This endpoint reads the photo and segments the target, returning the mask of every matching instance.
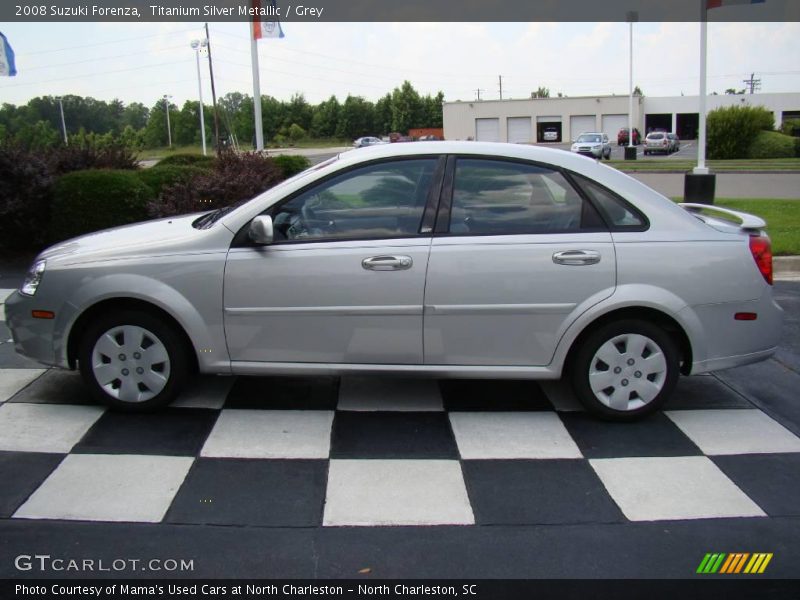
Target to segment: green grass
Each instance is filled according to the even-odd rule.
[[[800,158],[788,158],[784,159],[753,159],[708,161],[708,165],[714,172],[761,171],[800,171]],[[631,161],[617,160],[608,161],[607,164],[625,172],[648,171],[688,171],[696,166],[696,159],[652,159]]]
[[[159,160],[174,154],[195,154],[202,155],[202,146],[189,145],[191,146],[177,146],[148,149],[142,150],[139,154],[139,160]],[[215,150],[209,144],[207,147],[207,153],[212,156]]]
[[[715,200],[715,205],[759,216],[767,222],[767,232],[771,238],[773,255],[800,255],[800,200],[746,198],[748,199],[733,199],[719,198]],[[683,199],[674,199],[679,203]]]

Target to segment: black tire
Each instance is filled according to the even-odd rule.
[[[660,410],[672,393],[679,375],[679,352],[673,339],[659,326],[645,321],[635,320],[620,320],[605,325],[590,333],[582,342],[571,363],[568,373],[577,398],[589,412],[605,420],[622,421],[634,421]],[[660,391],[651,399],[639,407],[645,401],[635,390],[628,392],[629,409],[619,410],[608,406],[608,395],[618,390],[624,394],[631,388],[612,385],[598,393],[606,396],[606,403],[593,391],[590,382],[590,369],[597,367],[596,372],[602,373],[603,361],[595,356],[602,346],[617,338],[622,338],[616,347],[621,359],[629,349],[622,350],[626,338],[639,340],[643,337],[649,341],[641,357],[637,357],[632,364],[625,360],[624,370],[617,376],[624,386],[660,387]],[[657,374],[649,375],[638,370],[642,368],[635,360],[643,360],[659,351],[664,359],[664,369]],[[645,384],[645,379],[653,385]],[[641,378],[638,382],[634,377]]]
[[[184,340],[176,328],[162,319],[147,312],[134,310],[120,310],[102,315],[91,322],[82,336],[78,350],[79,370],[94,399],[114,409],[129,412],[146,412],[165,406],[175,398],[183,387],[189,374],[191,364]],[[129,401],[111,395],[121,389],[121,375],[114,383],[106,382],[105,387],[98,381],[93,364],[93,355],[97,345],[98,355],[103,357],[98,363],[108,364],[111,369],[132,367],[127,370],[132,383],[143,398]],[[167,380],[157,392],[146,387],[145,383],[137,382],[141,378],[131,373],[141,368],[144,374],[147,348],[157,347],[158,342],[166,353],[167,361],[160,361],[148,368]],[[119,348],[120,354],[108,360],[108,352],[102,352],[98,344],[104,335],[118,329],[115,340],[133,344]],[[129,343],[120,329],[127,326],[130,331],[144,330],[137,358],[145,355],[141,363],[125,354],[135,343],[132,335]]]

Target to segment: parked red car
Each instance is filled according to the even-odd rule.
[[[629,143],[628,134],[628,128],[623,128],[619,130],[617,140],[619,146],[626,145]],[[639,130],[636,128],[634,128],[633,132],[633,141],[634,145],[639,145],[641,142],[641,138]]]

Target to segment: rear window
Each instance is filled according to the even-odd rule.
[[[664,134],[660,133],[650,133],[652,134],[648,134],[647,139],[654,140],[659,140],[664,138]]]

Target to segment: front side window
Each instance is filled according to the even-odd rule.
[[[378,163],[350,171],[303,192],[298,196],[270,211],[273,219],[276,242],[348,239],[374,239],[411,236],[418,233],[437,159],[426,158]]]
[[[560,172],[542,166],[484,159],[458,159],[456,165],[449,232],[453,234],[470,235],[498,235],[575,232],[591,228],[602,228],[602,222],[592,207],[586,203]]]

